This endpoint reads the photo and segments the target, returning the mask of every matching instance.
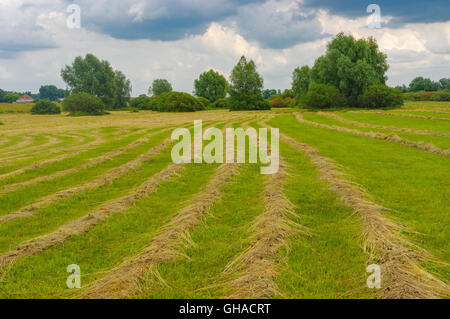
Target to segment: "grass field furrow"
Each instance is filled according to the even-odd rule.
[[[345,127],[327,125],[309,121],[305,120],[299,112],[296,115],[297,120],[301,122],[306,124],[337,131],[344,132],[357,135],[371,138],[380,140],[384,140],[406,146],[417,148],[423,151],[439,155],[446,156],[450,156],[450,149],[444,150],[439,148],[434,145],[421,142],[416,142],[405,139],[395,134],[386,134],[374,132],[365,132],[354,129],[345,128]]]
[[[330,187],[340,195],[343,202],[361,216],[364,226],[365,249],[370,253],[372,261],[379,264],[383,271],[384,286],[382,296],[389,299],[394,298],[408,299],[413,298],[435,298],[439,296],[448,296],[450,292],[449,286],[420,267],[421,262],[433,260],[425,251],[410,242],[401,234],[402,226],[388,219],[383,213],[388,209],[373,202],[363,187],[352,182],[332,160],[323,156],[315,149],[309,145],[297,142],[295,139],[283,134],[282,139],[289,143],[298,150],[304,152],[320,170],[322,177],[330,183]]]
[[[370,124],[358,121],[350,120],[340,116],[345,113],[340,113],[340,115],[333,113],[323,113],[328,116],[341,122],[356,126],[363,127],[371,128],[388,130],[392,131],[405,132],[424,135],[450,136],[450,133],[439,132],[435,131],[427,130],[421,130],[409,128],[404,128],[393,126],[387,126],[375,124]]]
[[[189,205],[181,210],[177,215],[172,218],[170,222],[161,228],[148,246],[139,254],[112,271],[103,278],[92,285],[83,297],[88,298],[123,298],[133,296],[138,288],[137,284],[138,280],[150,275],[158,276],[156,268],[158,264],[169,262],[184,256],[179,250],[179,248],[187,245],[193,245],[190,235],[189,229],[201,223],[206,214],[208,214],[215,202],[220,199],[222,188],[228,180],[238,173],[238,167],[233,164],[222,164],[205,187],[205,190],[195,196]]]
[[[32,185],[40,182],[53,180],[53,179],[71,174],[80,170],[85,169],[91,168],[106,161],[110,160],[126,151],[137,147],[143,143],[148,141],[151,137],[167,130],[163,130],[155,133],[150,134],[132,143],[113,151],[107,153],[98,157],[92,158],[87,161],[87,163],[82,165],[65,170],[56,172],[57,173],[42,176],[23,182],[12,184],[7,184],[0,190],[0,194],[5,194],[19,188]]]
[[[275,282],[278,272],[277,254],[281,248],[286,245],[286,238],[298,231],[308,233],[309,231],[300,225],[287,218],[288,215],[298,218],[294,211],[294,206],[289,200],[284,193],[283,186],[286,182],[285,164],[283,162],[278,172],[270,177],[266,182],[263,200],[265,208],[263,213],[256,217],[252,224],[252,242],[247,250],[235,258],[225,267],[224,272],[227,276],[233,279],[228,282],[228,286],[232,287],[233,293],[227,297],[245,299],[264,298],[278,296],[282,295]]]
[[[86,144],[82,145],[77,145],[73,147],[63,149],[58,151],[57,153],[64,153],[58,156],[35,161],[34,159],[31,164],[25,164],[25,166],[17,167],[12,167],[9,171],[4,173],[0,175],[0,180],[14,176],[22,174],[31,170],[36,172],[36,169],[41,168],[48,165],[58,163],[65,160],[72,159],[77,156],[81,154],[86,153],[90,151],[96,150],[96,147],[99,147],[108,142],[104,137],[99,137],[94,140]],[[137,137],[148,130],[140,130],[136,133],[122,136],[122,137],[113,139],[112,141],[118,141],[125,140],[129,137],[137,136]],[[51,154],[54,152],[47,152]]]
[[[25,148],[34,142],[34,138],[30,136],[24,136],[24,134],[18,142],[17,140],[17,143],[10,145],[6,147],[2,147],[2,148],[0,151],[0,156],[3,154],[8,154],[8,152],[5,152],[5,151],[21,149],[21,148]]]
[[[147,195],[151,192],[156,191],[158,185],[163,181],[172,177],[182,166],[171,164],[167,168],[154,175],[135,190],[128,195],[118,199],[106,203],[96,210],[81,218],[63,225],[53,232],[33,239],[21,244],[15,249],[0,255],[0,269],[9,265],[17,259],[32,255],[53,246],[61,243],[71,236],[76,236],[87,232],[98,223],[108,218],[113,214],[126,210],[134,201]]]
[[[162,150],[171,144],[170,138],[165,140],[160,144],[152,148],[145,153],[140,155],[135,159],[110,170],[105,174],[94,180],[58,192],[50,195],[28,206],[23,207],[15,212],[0,216],[0,223],[2,223],[16,219],[31,216],[37,213],[39,209],[41,209],[57,201],[79,193],[88,189],[96,188],[106,184],[110,184],[116,179],[134,170],[147,160],[152,157],[159,154]]]
[[[431,120],[435,120],[450,121],[450,118],[441,117],[417,115],[416,114],[400,113],[381,112],[375,112],[375,114],[386,115],[396,116],[400,116],[414,118]]]

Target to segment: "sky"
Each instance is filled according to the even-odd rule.
[[[358,38],[373,36],[377,41],[381,50],[389,56],[388,84],[392,86],[407,84],[416,76],[428,77],[434,80],[450,76],[450,0],[423,1],[347,0],[136,0],[0,0],[0,89],[37,92],[41,85],[53,84],[62,88],[66,87],[60,76],[60,70],[67,64],[71,64],[75,57],[89,53],[110,62],[114,69],[121,70],[132,82],[134,96],[146,93],[153,80],[159,78],[166,78],[172,83],[174,90],[192,93],[194,80],[203,72],[213,68],[227,77],[242,54],[254,60],[267,88],[283,89],[291,87],[292,72],[298,66],[314,64],[315,59],[325,52],[327,43],[340,31]],[[379,26],[375,22],[376,11],[368,10],[368,6],[373,3],[379,7]],[[74,6],[80,9],[79,21]]]

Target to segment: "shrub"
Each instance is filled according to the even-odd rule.
[[[155,111],[164,112],[193,112],[204,109],[203,105],[194,97],[189,94],[181,92],[167,92],[153,98],[146,104],[148,108]]]
[[[146,104],[149,102],[150,98],[145,96],[141,96],[131,100],[129,103],[129,107],[131,108],[142,109],[146,109]]]
[[[273,95],[269,100],[271,107],[278,108],[287,107],[291,107],[295,106],[295,99],[291,97],[284,97],[281,95]]]
[[[264,97],[260,94],[242,94],[235,97],[230,97],[229,102],[230,110],[234,111],[237,110],[270,110],[270,105],[268,101],[264,99]]]
[[[308,92],[304,97],[302,102],[308,107],[315,108],[321,108],[341,107],[346,105],[346,100],[340,92],[336,87],[324,84],[312,84]]]
[[[434,101],[450,101],[450,92],[448,91],[438,91],[432,96],[431,100]]]
[[[63,103],[62,103],[64,111],[68,111],[72,114],[83,114],[98,115],[105,114],[104,111],[105,106],[100,98],[99,98],[87,93],[75,93],[64,99]]]
[[[209,108],[216,109],[228,109],[230,107],[229,104],[229,100],[226,98],[221,98],[214,102],[215,103],[210,104]]]
[[[197,97],[197,101],[201,104],[203,108],[207,108],[209,106],[210,102],[209,100],[203,97]]]
[[[379,108],[399,106],[403,105],[403,97],[401,93],[393,88],[383,85],[373,85],[365,89],[363,93],[359,98],[359,106],[363,107],[372,108]]]
[[[60,114],[61,110],[59,106],[47,99],[43,99],[45,100],[40,100],[33,106],[31,110],[30,109],[31,114]]]

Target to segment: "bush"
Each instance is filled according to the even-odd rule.
[[[264,99],[264,97],[260,94],[241,94],[237,97],[230,97],[229,102],[230,110],[234,111],[237,110],[270,110],[270,105],[268,101]]]
[[[43,99],[45,100],[40,100],[33,106],[31,110],[30,109],[31,114],[60,114],[61,110],[59,106],[47,99]]]
[[[155,111],[164,112],[193,112],[204,109],[203,105],[194,97],[189,94],[181,92],[167,92],[153,98],[146,104],[148,108]]]
[[[229,100],[226,98],[221,98],[214,102],[215,103],[210,104],[209,108],[216,109],[228,109],[230,107],[229,104]]]
[[[324,108],[338,107],[342,107],[346,105],[346,100],[345,98],[336,87],[324,84],[312,84],[308,92],[304,97],[302,102],[308,107],[321,109]]]
[[[403,105],[403,97],[401,93],[393,88],[383,85],[373,85],[365,89],[362,95],[358,98],[359,106],[363,107],[372,108],[379,108],[400,106]]]
[[[291,107],[295,106],[295,99],[291,97],[284,97],[281,95],[275,95],[270,98],[269,97],[269,102],[271,106],[271,107],[278,108],[287,107]]]
[[[78,114],[82,115],[85,114],[94,115],[98,115],[105,114],[104,112],[105,106],[101,99],[90,94],[86,93],[75,93],[64,99],[63,103],[62,103],[64,111],[68,111],[72,114]]]
[[[129,103],[129,107],[131,108],[142,109],[146,109],[146,105],[149,101],[151,98],[145,96],[141,96],[131,100]]]
[[[207,108],[209,106],[210,102],[209,100],[203,97],[197,97],[197,101],[201,104],[203,108]]]
[[[450,92],[448,91],[438,91],[432,96],[431,100],[434,101],[450,101]]]

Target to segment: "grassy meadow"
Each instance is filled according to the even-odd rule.
[[[450,296],[450,102],[407,102],[402,109],[376,110],[343,110],[316,112],[299,109],[274,109],[270,111],[238,112],[215,110],[190,113],[171,113],[112,111],[105,116],[30,115],[31,105],[0,105],[0,184],[0,298],[365,298],[445,298]],[[259,164],[174,164],[171,158],[172,130],[183,127],[193,130],[194,120],[203,120],[203,128],[216,127],[223,130],[229,127],[279,128],[281,165],[276,175],[261,175]],[[367,267],[372,264],[381,266],[381,289],[369,289]],[[81,289],[69,289],[67,266],[77,264],[81,271]]]

